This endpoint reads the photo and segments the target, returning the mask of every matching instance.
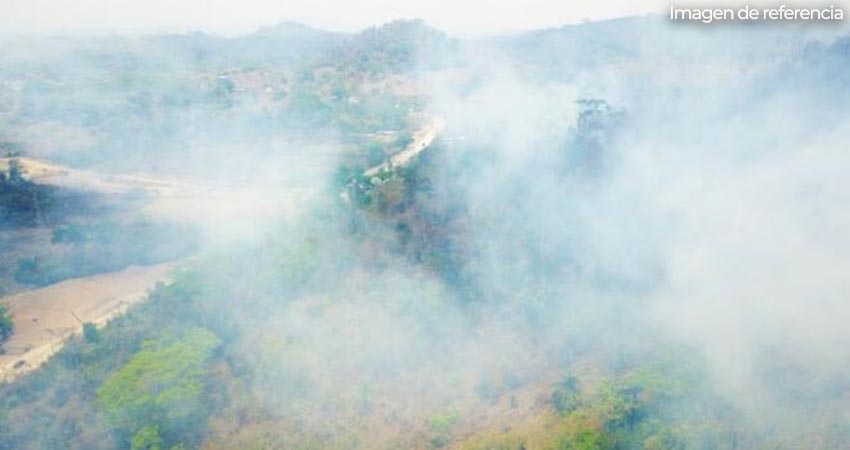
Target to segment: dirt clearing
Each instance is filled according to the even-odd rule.
[[[158,220],[182,221],[198,226],[200,232],[215,242],[245,236],[261,235],[266,225],[278,217],[296,214],[297,206],[310,198],[311,190],[279,185],[251,185],[215,186],[137,175],[107,174],[61,166],[46,161],[24,158],[0,158],[0,170],[7,170],[11,159],[16,159],[25,176],[37,183],[98,193],[117,197],[129,193],[144,193],[148,199],[145,206],[132,214]],[[81,331],[83,322],[91,322],[101,326],[113,317],[124,312],[132,305],[144,299],[148,290],[158,282],[167,280],[169,271],[176,266],[174,262],[142,267],[137,266],[119,271],[74,279],[1,298],[0,303],[8,305],[15,324],[14,335],[1,347],[7,352],[0,356],[0,380],[8,381],[37,368],[57,352],[68,337]]]
[[[8,307],[13,317],[15,332],[3,346],[6,354],[0,355],[0,380],[8,381],[37,368],[59,349],[67,338],[82,331],[82,323],[91,322],[101,327],[112,318],[124,312],[132,305],[144,299],[149,289],[158,282],[167,281],[170,271],[176,266],[174,262],[142,267],[136,266],[116,272],[74,279],[2,298],[0,302]]]

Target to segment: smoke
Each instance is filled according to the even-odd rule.
[[[758,433],[793,420],[804,430],[819,426],[796,411],[758,417],[765,410],[813,405],[819,414],[838,410],[849,389],[845,368],[850,367],[848,290],[850,193],[844,180],[850,161],[843,144],[850,127],[842,85],[828,75],[844,61],[830,59],[831,40],[811,40],[807,31],[735,30],[729,34],[676,29],[651,20],[636,20],[615,31],[603,24],[469,42],[443,60],[464,63],[436,69],[425,60],[411,76],[427,98],[425,110],[448,123],[435,143],[395,177],[370,186],[370,203],[352,201],[352,183],[329,186],[335,166],[358,159],[351,143],[322,127],[284,128],[288,113],[270,96],[217,95],[210,69],[184,83],[207,96],[168,110],[172,118],[141,111],[125,128],[135,146],[141,141],[161,150],[132,149],[123,161],[120,142],[110,142],[102,167],[144,164],[192,181],[194,191],[154,201],[159,213],[187,218],[213,236],[195,270],[206,283],[206,298],[196,314],[224,339],[233,392],[247,392],[294,438],[311,433],[348,448],[408,443],[443,437],[445,421],[464,435],[486,426],[510,426],[513,416],[538,412],[556,382],[575,372],[589,387],[675,355],[681,368],[706,367],[710,394],[720,396]],[[256,405],[232,405],[225,413],[244,418]],[[291,71],[275,79],[292,91]],[[679,403],[701,402],[702,391]]]
[[[731,39],[727,34],[671,30],[659,24],[651,36],[619,44],[633,55],[584,68],[582,64],[599,58],[590,52],[554,62],[575,77],[566,84],[544,71],[519,73],[515,59],[479,61],[472,82],[433,84],[431,108],[447,118],[446,148],[437,165],[437,180],[447,198],[462,198],[472,283],[513,321],[537,307],[536,331],[550,339],[543,346],[563,348],[567,338],[608,340],[619,352],[643,355],[661,340],[684,343],[706,362],[715,390],[742,410],[754,414],[765,409],[826,403],[847,389],[845,370],[849,362],[846,301],[848,256],[846,239],[848,190],[841,180],[850,162],[841,144],[849,125],[838,85],[812,82],[816,60],[807,54],[818,43],[792,31],[778,40],[776,30],[737,31],[736,52],[722,57]],[[577,100],[596,98],[612,102],[599,123],[602,135],[588,138],[590,113]],[[682,54],[663,37],[687,33],[688,53]],[[777,413],[757,420],[762,425],[783,419]],[[534,49],[555,59],[559,47]],[[528,333],[518,322],[508,322],[506,328]],[[723,58],[722,67],[710,61]]]
[[[270,333],[246,345],[259,351],[256,393],[282,412],[313,418],[312,429],[347,420],[397,420],[398,430],[421,430],[422,417],[444,410],[458,411],[473,428],[477,411],[524,386],[548,386],[564,374],[577,371],[592,384],[594,372],[633,368],[658,359],[652,353],[682,346],[707,368],[711,391],[725,399],[759,430],[802,417],[792,413],[757,416],[766,409],[815,403],[829,411],[829,398],[848,389],[843,371],[848,363],[845,297],[847,292],[846,187],[841,181],[849,163],[840,143],[849,126],[841,102],[823,95],[813,102],[805,81],[809,69],[799,66],[799,46],[751,57],[774,44],[775,34],[747,33],[741,51],[706,73],[706,62],[725,52],[727,40],[711,34],[693,37],[695,53],[671,58],[660,40],[646,39],[633,44],[637,59],[607,61],[581,69],[584,53],[562,62],[574,74],[565,83],[545,72],[528,71],[514,58],[491,48],[481,49],[486,61],[467,55],[464,70],[422,74],[429,100],[427,109],[448,122],[436,146],[415,169],[426,174],[433,188],[424,202],[399,215],[360,217],[370,240],[385,246],[363,248],[315,223],[305,239],[319,246],[311,288],[276,312],[262,328]],[[437,243],[444,271],[389,251],[398,241],[397,220],[414,229],[418,212],[446,230]],[[666,69],[679,73],[670,84]],[[557,48],[536,50],[554,56]],[[818,426],[804,421],[803,430]],[[279,353],[265,354],[279,344]]]

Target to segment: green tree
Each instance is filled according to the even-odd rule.
[[[577,409],[580,403],[578,380],[575,376],[569,375],[562,380],[558,385],[552,395],[552,402],[554,407],[562,414],[567,414]]]
[[[561,445],[561,450],[608,450],[613,448],[613,447],[609,439],[602,433],[598,431],[589,429],[578,432],[573,438],[563,441]]]
[[[131,443],[131,450],[161,450],[163,446],[163,440],[159,433],[158,428],[154,426],[145,426],[138,430],[133,436]]]
[[[157,434],[168,437],[191,435],[191,430],[202,427],[206,412],[202,399],[206,378],[206,364],[221,341],[216,335],[204,328],[192,328],[176,338],[169,338],[156,342],[147,342],[139,352],[120,370],[108,379],[97,391],[97,396],[109,420],[118,428],[128,432],[141,433],[145,427],[156,427]],[[152,434],[147,430],[145,436]]]
[[[14,324],[12,320],[11,315],[8,310],[4,305],[0,305],[0,344],[6,340],[13,334],[14,330]]]
[[[94,343],[98,342],[100,338],[98,329],[96,327],[93,323],[88,322],[83,324],[83,336],[85,341],[89,343]]]

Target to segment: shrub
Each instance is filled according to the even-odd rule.
[[[131,450],[161,450],[163,445],[163,440],[159,433],[158,428],[154,426],[146,426],[138,430],[133,436],[131,443]]]
[[[14,324],[12,320],[11,315],[8,310],[4,305],[0,305],[0,343],[5,341],[13,334],[14,330]]]
[[[454,411],[449,411],[444,413],[435,415],[431,417],[428,421],[428,425],[432,430],[441,432],[446,431],[452,427],[456,423],[459,418],[459,414]]]
[[[578,385],[578,381],[575,376],[569,375],[560,382],[553,393],[551,399],[555,409],[562,414],[567,414],[578,408],[580,404]]]
[[[165,339],[159,342],[146,342],[143,347],[123,368],[107,380],[97,391],[97,396],[109,420],[120,429],[149,437],[152,431],[137,427],[140,423],[146,427],[156,427],[157,435],[178,436],[190,435],[191,429],[203,427],[203,419],[207,413],[202,396],[207,376],[206,364],[220,343],[219,338],[207,329],[195,328],[185,332],[177,339]]]
[[[88,322],[83,325],[83,336],[85,341],[89,343],[94,343],[99,342],[100,338],[98,330],[94,324]]]

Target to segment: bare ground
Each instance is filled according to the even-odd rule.
[[[120,271],[73,279],[42,288],[31,290],[0,298],[0,303],[9,306],[15,326],[15,333],[2,347],[6,353],[0,356],[0,381],[11,381],[22,374],[36,369],[60,349],[65,340],[82,330],[82,323],[89,322],[101,326],[145,297],[149,289],[158,282],[167,280],[169,271],[175,266],[174,262],[142,267],[131,267]],[[22,157],[17,159],[25,175],[37,183],[113,195],[141,192],[151,199],[138,214],[161,220],[183,221],[198,225],[203,233],[228,233],[234,235],[253,231],[249,228],[268,217],[295,212],[295,199],[308,197],[308,193],[278,186],[260,187],[233,186],[216,187],[146,176],[110,174],[71,168],[36,159]],[[0,171],[8,168],[10,158],[0,158]]]
[[[309,189],[274,184],[256,185],[236,185],[224,186],[203,184],[147,175],[109,174],[63,166],[46,161],[24,157],[12,158],[0,158],[0,171],[8,169],[10,159],[16,159],[26,176],[37,183],[110,195],[133,193],[148,195],[150,200],[144,210],[139,213],[158,219],[182,221],[198,224],[213,223],[217,224],[234,219],[248,218],[255,220],[281,214],[293,214],[296,209],[296,201],[300,202],[309,197]]]
[[[83,323],[93,323],[98,326],[103,326],[112,318],[126,311],[129,307],[143,299],[154,283],[168,281],[168,275],[175,262],[143,267],[135,266],[116,272],[74,279],[2,298],[0,302],[8,306],[15,324],[15,332],[3,346],[5,354],[0,355],[0,380],[11,381],[22,374],[37,368],[51,357],[70,336],[81,332]]]

